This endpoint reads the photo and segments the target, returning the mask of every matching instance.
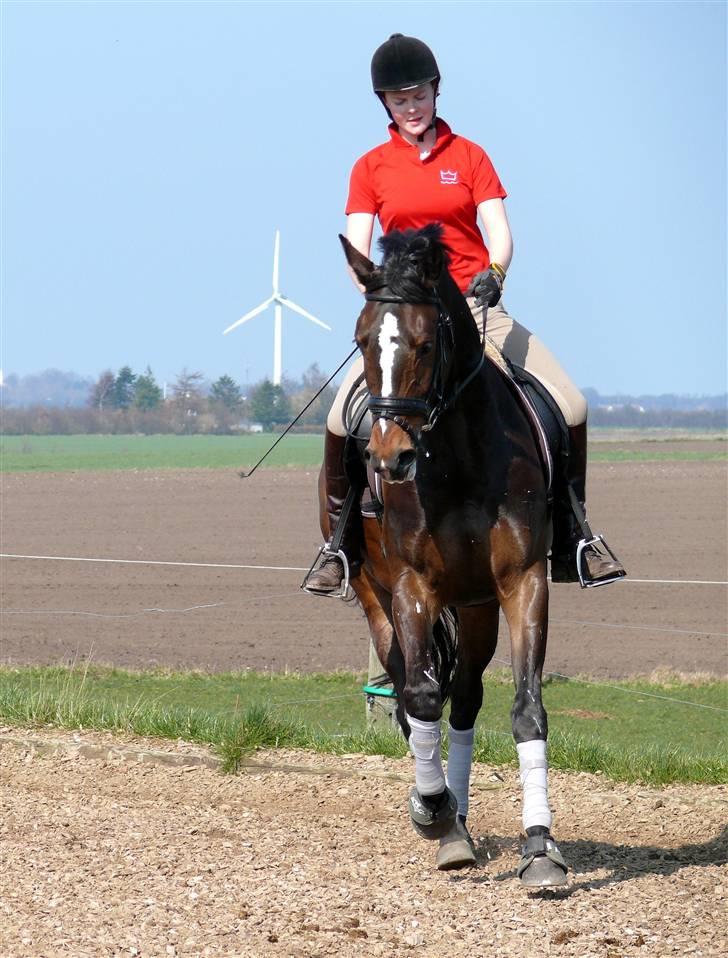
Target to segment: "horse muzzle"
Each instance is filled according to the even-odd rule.
[[[411,481],[415,478],[416,470],[416,460],[417,454],[414,448],[395,449],[383,454],[378,453],[371,443],[366,447],[364,455],[367,462],[384,481],[390,483],[399,483]]]

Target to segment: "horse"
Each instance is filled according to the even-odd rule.
[[[462,868],[475,862],[474,845],[466,824],[475,721],[483,700],[482,676],[496,649],[500,609],[509,627],[515,694],[511,715],[523,793],[522,821],[526,837],[516,874],[525,886],[548,887],[565,883],[568,869],[551,833],[552,818],[547,795],[547,717],[540,693],[548,629],[547,553],[550,539],[549,503],[543,469],[529,422],[500,371],[484,357],[483,344],[466,300],[450,276],[441,228],[435,223],[423,229],[389,233],[380,240],[384,260],[378,267],[340,235],[347,261],[365,292],[365,305],[356,323],[355,340],[363,358],[372,427],[364,458],[381,480],[382,517],[363,519],[362,567],[350,584],[367,618],[373,644],[397,694],[397,718],[415,758],[415,782],[407,802],[412,824],[422,837],[438,841],[437,868]],[[447,779],[441,759],[441,717],[448,693],[451,701]],[[327,539],[331,531],[322,505],[322,532]],[[455,630],[457,648],[449,644]]]

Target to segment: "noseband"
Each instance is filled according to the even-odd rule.
[[[429,297],[418,298],[417,303],[437,306],[438,312],[435,347],[436,353],[433,376],[427,395],[424,399],[392,396],[369,396],[368,407],[374,420],[381,418],[395,423],[409,435],[416,447],[421,446],[422,434],[431,431],[442,414],[453,405],[460,394],[482,368],[485,356],[482,349],[478,363],[462,382],[454,384],[450,390],[455,358],[455,338],[453,322],[436,291]],[[374,302],[413,305],[410,301],[394,294],[382,295],[372,292],[364,294],[366,302]],[[424,422],[417,431],[407,420],[407,416],[422,418]]]

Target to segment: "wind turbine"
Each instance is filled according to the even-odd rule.
[[[331,331],[330,327],[287,298],[281,295],[278,287],[279,275],[280,230],[276,230],[275,237],[272,280],[273,290],[271,297],[239,319],[225,330],[224,335],[266,310],[270,305],[274,303],[274,350],[273,385],[279,385],[281,381],[282,369],[282,305],[286,307],[326,330]]]

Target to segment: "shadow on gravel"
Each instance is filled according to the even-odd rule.
[[[539,896],[566,898],[577,892],[594,890],[650,874],[654,875],[669,876],[686,867],[728,864],[728,825],[717,836],[705,842],[666,848],[650,845],[640,846],[622,845],[600,842],[558,840],[558,846],[570,868],[568,885],[561,889],[530,892]],[[515,868],[495,873],[492,867],[499,857],[510,854],[518,854],[519,841],[499,836],[490,836],[479,842],[477,852],[478,870],[451,876],[454,881],[477,884],[516,879]],[[589,873],[606,870],[610,873],[605,876],[590,880]]]

